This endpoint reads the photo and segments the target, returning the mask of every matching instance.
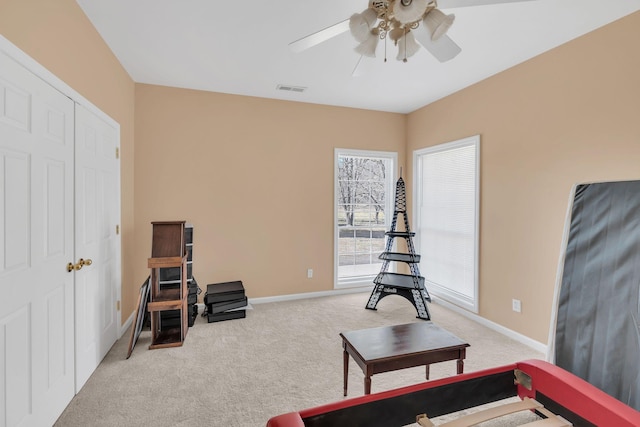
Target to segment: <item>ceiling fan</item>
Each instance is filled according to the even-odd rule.
[[[507,3],[512,3],[532,0],[369,0],[368,7],[361,13],[355,13],[350,18],[297,40],[288,45],[293,52],[301,52],[349,30],[358,44],[354,50],[361,55],[353,74],[358,75],[358,70],[365,57],[375,57],[378,41],[389,39],[399,48],[396,59],[406,62],[408,58],[415,54],[422,46],[441,62],[449,61],[461,53],[461,48],[445,34],[456,18],[453,14],[446,15],[440,9]],[[385,63],[387,58],[385,49]]]

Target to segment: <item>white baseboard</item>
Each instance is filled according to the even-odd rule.
[[[292,294],[270,297],[250,298],[249,302],[253,304],[257,304],[275,302],[295,300],[313,298],[355,293],[365,292],[370,293],[374,286],[368,286],[366,287],[360,287],[341,289],[296,294]]]
[[[546,354],[547,350],[547,345],[539,342],[528,337],[466,310],[441,299],[432,296],[433,303],[438,304],[448,309],[466,317],[478,323],[542,353]],[[270,297],[250,298],[249,303],[256,304],[305,299],[312,298],[364,292],[371,293],[373,286],[362,287],[334,290],[305,293],[283,295]]]
[[[539,342],[528,337],[489,320],[485,318],[454,305],[444,300],[432,296],[432,303],[440,305],[448,309],[466,317],[480,324],[504,335],[535,350],[545,354],[547,353],[547,345]]]
[[[118,333],[118,339],[120,339],[123,335],[126,330],[132,325],[134,318],[135,312],[136,311],[132,312],[123,325],[119,328]]]

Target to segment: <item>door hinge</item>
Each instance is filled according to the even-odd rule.
[[[117,311],[120,311],[120,300],[118,300],[116,304]]]
[[[116,147],[116,154],[115,152],[116,156],[116,159],[119,159],[119,147]]]
[[[118,236],[120,232],[120,228],[119,225],[116,225],[116,233]]]

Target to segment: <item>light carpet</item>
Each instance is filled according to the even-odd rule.
[[[357,293],[335,296],[259,304],[255,304],[244,319],[210,323],[200,316],[189,330],[184,345],[176,348],[149,350],[150,332],[144,329],[130,358],[126,359],[130,330],[116,343],[82,389],[74,398],[56,423],[56,427],[91,426],[175,426],[264,427],[269,418],[282,413],[303,409],[344,399],[342,387],[343,379],[341,332],[345,331],[420,321],[412,305],[405,298],[391,296],[379,301],[376,311],[364,309],[370,293]],[[464,368],[469,372],[532,358],[543,359],[543,354],[436,304],[429,304],[433,322],[470,343]],[[372,393],[418,383],[424,381],[424,366],[372,376]],[[363,372],[350,359],[349,398],[363,395]],[[456,371],[455,360],[431,365],[430,379],[452,376]]]

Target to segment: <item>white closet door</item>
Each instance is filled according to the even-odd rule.
[[[117,326],[118,314],[116,305],[117,291],[120,285],[120,237],[116,230],[119,220],[119,161],[116,155],[119,139],[118,130],[82,106],[76,104],[76,234],[75,238],[76,258],[91,259],[91,265],[84,267],[76,273],[76,393],[82,387],[117,339]]]
[[[74,395],[74,325],[73,274],[67,271],[67,264],[73,260],[74,142],[74,102],[0,52],[0,191],[0,232],[2,239],[0,250],[0,427],[45,426],[53,423]]]

